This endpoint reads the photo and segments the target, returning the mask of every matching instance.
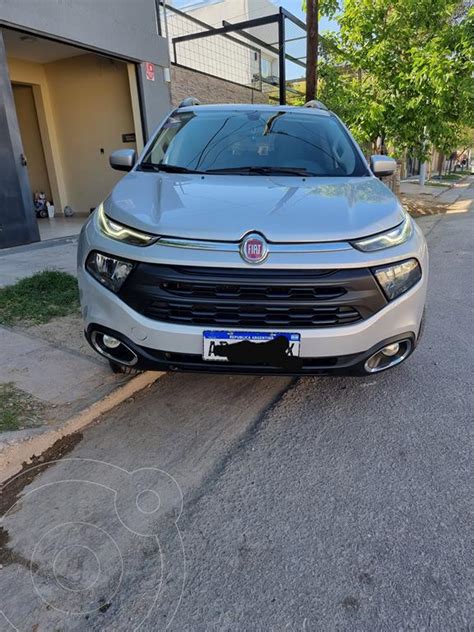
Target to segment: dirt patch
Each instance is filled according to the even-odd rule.
[[[0,496],[0,516],[4,516],[9,509],[14,505],[23,489],[29,484],[40,474],[68,453],[72,451],[77,444],[82,440],[83,436],[82,432],[77,432],[57,440],[50,448],[38,456],[33,455],[30,463],[24,463],[20,472],[9,479],[2,486],[2,492]],[[1,537],[0,539],[0,549],[1,547]]]
[[[82,439],[82,433],[74,433],[55,442],[51,447],[38,457],[34,456],[29,464],[24,463],[21,471],[2,485],[0,497],[0,517],[3,517],[11,507],[15,504],[24,488],[29,484],[41,473],[51,466],[56,461],[71,451]],[[38,571],[38,564],[32,562],[8,546],[10,538],[8,532],[5,528],[0,526],[0,565],[4,566],[12,564],[18,564],[30,569],[33,573]]]
[[[447,212],[449,205],[437,203],[429,199],[422,199],[419,197],[413,197],[403,194],[400,196],[403,204],[408,210],[413,217],[417,217],[441,214]]]
[[[73,411],[70,406],[49,405],[15,386],[13,382],[0,383],[0,433],[38,427],[67,419]],[[103,362],[87,343],[83,333],[83,323],[81,313],[78,311],[73,314],[57,318],[45,324],[32,325],[26,321],[22,321],[11,327],[12,330],[32,338],[34,340],[41,339],[62,350],[68,351],[77,356],[86,356],[98,363]],[[74,362],[73,356],[70,362]]]
[[[38,566],[36,563],[32,562],[20,554],[8,547],[9,537],[8,531],[2,527],[0,527],[0,565],[5,566],[12,564],[18,564],[30,569],[34,572],[38,571]]]
[[[20,332],[36,338],[42,339],[59,348],[68,350],[92,357],[97,358],[97,354],[91,349],[84,336],[84,329],[82,317],[79,311],[72,314],[58,318],[44,324],[29,326],[28,323],[19,323],[14,329]]]

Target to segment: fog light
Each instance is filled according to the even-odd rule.
[[[400,347],[399,343],[394,343],[384,347],[381,352],[386,356],[390,357],[396,355],[398,352]],[[105,341],[105,336],[104,338],[104,343]]]
[[[95,330],[90,332],[90,342],[94,349],[103,356],[118,363],[128,366],[134,366],[138,361],[138,355],[128,345],[111,335]]]
[[[120,346],[120,341],[113,337],[106,334],[104,334],[103,337],[103,345],[110,349],[114,349]]]
[[[367,373],[375,373],[392,367],[400,363],[409,356],[413,348],[413,344],[410,338],[384,346],[367,359],[364,366]]]

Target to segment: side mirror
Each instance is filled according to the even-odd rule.
[[[384,155],[372,155],[370,158],[370,167],[374,175],[378,177],[385,176],[390,176],[395,172],[397,165],[396,161],[394,159]]]
[[[109,159],[110,165],[113,169],[127,172],[131,170],[136,162],[137,158],[136,150],[130,149],[122,149],[114,152],[110,155]]]

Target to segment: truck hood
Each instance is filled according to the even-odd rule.
[[[200,176],[132,171],[118,183],[104,204],[106,214],[117,221],[132,227],[163,236],[222,241],[239,241],[248,231],[259,231],[269,242],[287,242],[336,241],[354,239],[390,229],[400,223],[404,216],[400,203],[388,188],[376,177],[336,178],[315,178],[226,175]]]

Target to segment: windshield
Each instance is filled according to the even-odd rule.
[[[367,168],[346,131],[336,118],[303,111],[255,110],[197,110],[173,113],[160,130],[139,168],[181,172],[252,174],[259,174],[323,176],[368,176]]]

